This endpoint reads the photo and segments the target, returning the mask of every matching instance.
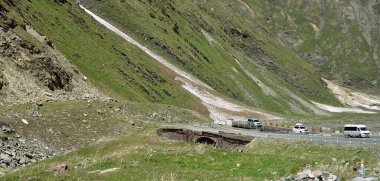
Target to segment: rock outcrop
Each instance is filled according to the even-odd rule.
[[[0,98],[0,104],[10,104],[30,102],[35,102],[40,100],[49,101],[88,99],[105,99],[105,96],[103,95],[82,78],[82,74],[78,72],[60,52],[44,41],[44,37],[25,24],[26,32],[30,33],[30,38],[34,38],[37,42],[31,43],[22,39],[15,33],[10,30],[9,25],[2,25],[0,28]]]

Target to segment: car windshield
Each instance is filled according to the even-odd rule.
[[[361,131],[365,131],[369,130],[365,127],[360,128]]]

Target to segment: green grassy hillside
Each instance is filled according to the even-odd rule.
[[[379,81],[380,77],[380,63],[379,52],[380,32],[379,30],[380,4],[375,1],[279,1],[275,3],[271,3],[267,1],[260,1],[244,0],[255,13],[254,21],[258,22],[262,25],[278,40],[287,46],[291,47],[302,57],[314,65],[326,78],[339,80],[343,85],[377,93],[380,87]]]
[[[195,3],[190,1],[179,1],[162,3],[153,1],[84,1],[84,4],[111,22],[124,31],[136,38],[180,67],[196,76],[203,81],[207,83],[216,90],[229,97],[247,104],[282,113],[290,112],[288,101],[300,104],[291,98],[281,87],[286,87],[301,97],[327,103],[337,104],[336,100],[328,92],[312,67],[306,63],[291,50],[278,44],[259,27],[255,27],[244,21],[245,17],[244,12],[234,11],[233,7],[239,7],[239,3],[230,5],[226,2]],[[244,72],[243,68],[252,74],[276,92],[279,96],[267,96],[265,91]],[[202,31],[211,36],[213,43],[210,44]],[[229,18],[231,12],[234,12],[233,18]],[[303,110],[311,111],[301,105]],[[241,63],[240,67],[237,62]]]
[[[191,1],[168,1],[164,3],[160,1],[121,1],[117,0],[103,1],[85,0],[84,5],[109,21],[180,68],[190,73],[209,85],[222,95],[239,102],[271,112],[296,114],[313,113],[312,109],[300,101],[300,99],[309,100],[335,105],[339,105],[338,101],[329,92],[321,80],[318,72],[291,49],[275,41],[273,35],[267,32],[266,27],[247,20],[250,15],[245,12],[242,2],[232,2],[209,1],[200,3]],[[5,14],[17,23],[17,27],[29,24],[51,40],[56,47],[98,88],[112,96],[132,101],[143,102],[157,102],[192,109],[207,115],[206,110],[200,101],[181,88],[179,82],[173,81],[176,75],[134,46],[128,43],[99,25],[79,8],[73,1],[55,1],[39,0],[25,1],[14,0],[1,2],[2,6],[9,12]],[[28,36],[19,32],[20,36]],[[22,32],[22,27],[17,29]]]
[[[34,165],[22,168],[16,172],[10,173],[2,177],[2,180],[117,180],[263,180],[267,179],[277,180],[307,168],[314,170],[321,170],[336,174],[343,180],[348,180],[356,177],[360,173],[352,170],[359,168],[357,163],[361,159],[366,160],[366,175],[373,175],[378,174],[376,170],[379,159],[376,155],[378,148],[351,148],[306,142],[279,140],[257,139],[244,148],[244,152],[240,152],[217,148],[210,146],[168,140],[158,137],[153,129],[148,128],[144,131],[139,131],[132,136],[128,135],[117,140],[99,144],[47,160],[42,161]],[[48,173],[47,169],[62,163],[68,164],[69,170],[65,172],[55,173]],[[205,154],[199,154],[196,150],[200,147],[205,150]],[[115,171],[108,173],[101,173],[101,171],[114,168]]]
[[[1,0],[0,5],[0,26],[16,33],[24,40],[36,46],[50,46],[39,42],[26,32],[25,26],[29,25],[46,37],[49,42],[70,60],[73,67],[87,77],[92,84],[103,93],[115,99],[104,101],[99,100],[47,101],[38,107],[32,103],[0,106],[0,125],[12,125],[16,132],[7,134],[12,138],[25,138],[26,144],[46,144],[45,149],[56,149],[58,155],[68,150],[71,152],[11,171],[1,168],[0,172],[7,172],[0,180],[203,180],[276,180],[306,168],[331,172],[346,180],[357,177],[360,159],[366,159],[366,175],[379,175],[379,146],[357,147],[323,144],[307,141],[297,141],[257,138],[240,152],[203,145],[163,139],[156,135],[156,129],[165,124],[195,124],[211,126],[208,108],[197,98],[183,88],[182,82],[175,79],[178,75],[136,47],[99,24],[87,14],[72,0]],[[338,106],[342,106],[321,80],[321,75],[334,79],[339,78],[347,85],[364,85],[371,90],[378,88],[375,50],[376,36],[362,33],[362,25],[347,21],[347,34],[335,33],[342,31],[341,23],[333,18],[318,19],[323,11],[325,17],[336,17],[327,4],[305,3],[309,1],[269,1],[238,0],[232,1],[201,0],[81,0],[82,4],[182,70],[194,76],[214,89],[212,93],[221,97],[212,101],[228,104],[221,99],[248,106],[238,116],[243,116],[250,108],[285,118],[281,120],[262,121],[269,125],[292,126],[297,122],[312,127],[328,126],[339,131],[344,123],[358,123],[369,124],[378,122],[378,114],[367,116],[351,113],[325,115],[313,106],[312,101]],[[60,163],[69,163],[69,171],[51,174],[47,169]],[[104,174],[100,172],[112,168],[118,168],[115,172]],[[379,129],[377,123],[370,129],[375,132]],[[206,150],[204,154],[196,153],[199,148]],[[348,3],[333,4],[347,7]],[[354,7],[365,7],[356,3]],[[228,114],[220,114],[228,119]],[[22,119],[29,120],[27,125]]]
[[[77,6],[72,3],[67,3],[63,4],[53,1],[34,1],[30,2],[18,1],[4,1],[0,3],[8,10],[7,16],[16,21],[18,25],[15,29],[22,38],[29,39],[27,33],[21,33],[23,24],[30,24],[42,34],[47,36],[53,43],[82,73],[86,75],[95,86],[104,92],[114,97],[139,102],[157,102],[170,104],[182,107],[189,107],[202,113],[207,114],[207,112],[197,100],[184,90],[175,82],[173,73],[154,61],[147,55],[135,47],[125,42],[117,36],[94,23],[91,18],[83,14]]]

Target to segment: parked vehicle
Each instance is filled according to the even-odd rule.
[[[360,124],[346,124],[345,126],[344,124],[344,129],[343,133],[345,136],[352,137],[362,137],[362,138],[366,137],[370,137],[370,132],[366,125]]]
[[[249,118],[248,121],[248,125],[257,127],[261,127],[262,125],[260,120],[255,118]]]
[[[299,123],[297,123],[293,128],[293,133],[309,133],[309,131],[306,126],[303,125]]]

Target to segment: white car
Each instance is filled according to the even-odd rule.
[[[293,128],[293,133],[309,133],[309,131],[306,126],[303,125],[298,123],[299,124],[296,124]]]
[[[247,120],[248,124],[248,125],[257,127],[261,127],[262,126],[261,121],[255,118],[250,118]]]

